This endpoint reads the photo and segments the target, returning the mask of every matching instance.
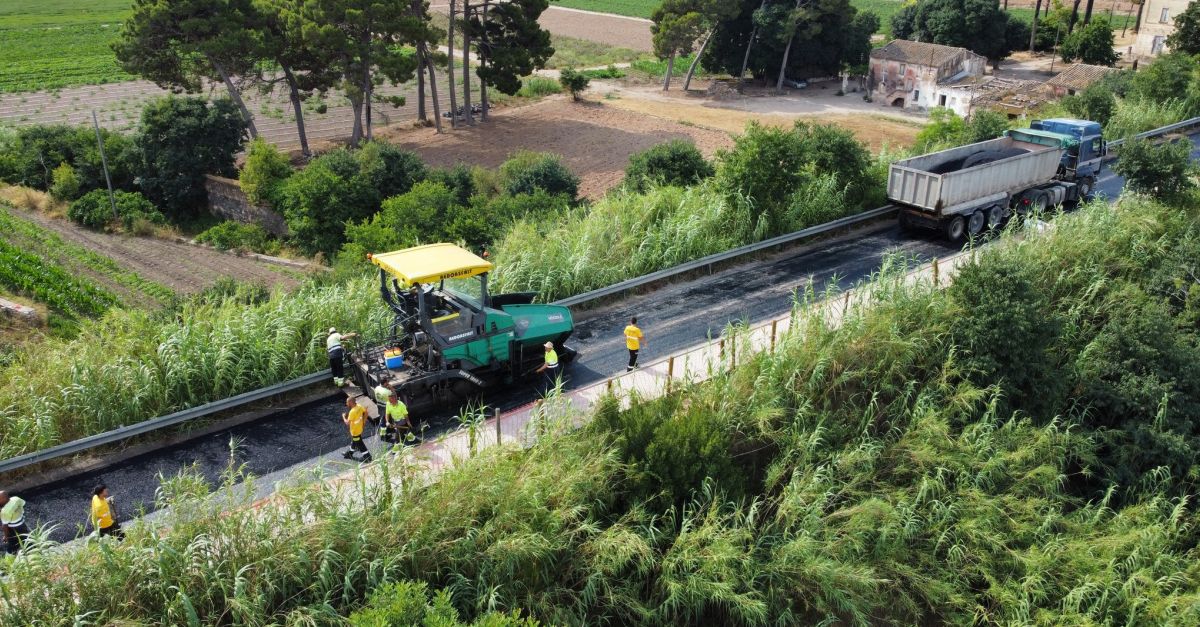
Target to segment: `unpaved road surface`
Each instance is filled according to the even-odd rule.
[[[675,121],[624,110],[605,102],[572,102],[567,96],[554,96],[533,105],[494,112],[488,122],[439,135],[426,128],[389,135],[389,141],[417,153],[428,163],[435,166],[452,166],[460,162],[487,167],[497,167],[518,149],[561,154],[567,166],[581,179],[580,194],[586,197],[597,198],[622,180],[630,155],[673,139],[691,140],[707,157],[733,144],[727,132],[682,124]]]
[[[195,293],[213,285],[218,279],[229,277],[242,281],[261,284],[271,287],[278,285],[288,288],[296,287],[304,277],[296,270],[205,248],[149,237],[135,237],[91,231],[62,220],[31,212],[14,210],[16,214],[58,234],[64,239],[83,246],[112,259],[125,268],[137,273],[144,278],[164,285],[181,294]]]
[[[552,34],[602,43],[614,47],[624,48],[645,52],[652,51],[652,36],[650,30],[651,21],[644,19],[551,6],[539,18],[539,25]],[[430,10],[442,14],[447,14],[449,4],[444,0],[436,0],[430,4]],[[457,3],[458,8],[461,12],[461,3]]]

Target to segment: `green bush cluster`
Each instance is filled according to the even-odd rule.
[[[412,153],[382,142],[369,142],[357,151],[339,149],[317,157],[306,167],[287,178],[278,188],[276,205],[287,221],[292,242],[305,254],[323,253],[331,256],[344,242],[345,225],[349,222],[367,219],[378,212],[384,199],[405,193],[428,175],[425,165]]]
[[[235,106],[225,98],[212,101],[202,98],[168,96],[148,103],[143,110],[138,133],[131,136],[100,130],[112,186],[125,192],[139,192],[176,218],[194,217],[203,207],[206,198],[204,174],[234,175],[234,157],[240,151],[245,135],[245,125]],[[71,201],[94,190],[107,188],[96,132],[93,128],[62,125],[33,125],[0,134],[0,181],[47,191],[59,200]]]
[[[500,184],[504,192],[510,195],[530,194],[540,191],[553,195],[563,195],[573,201],[577,198],[579,179],[562,162],[561,157],[548,153],[539,153],[527,151],[519,151],[500,166]]]
[[[96,135],[92,128],[63,125],[30,125],[7,132],[7,136],[0,135],[0,181],[15,185],[22,185],[45,191],[54,191],[63,200],[73,200],[81,193],[106,186]],[[126,190],[134,190],[134,181],[138,173],[138,148],[131,138],[118,133],[102,130],[101,135],[105,149],[105,155],[114,187]],[[55,191],[55,172],[63,171],[63,178],[74,175],[75,185],[64,185]],[[72,175],[67,175],[64,165],[70,168]]]
[[[913,149],[917,153],[931,152],[968,144],[980,142],[1000,137],[1009,127],[1009,120],[1004,114],[988,109],[977,109],[972,114],[970,120],[964,120],[951,109],[936,107],[930,111],[930,122],[918,133]]]
[[[148,199],[138,192],[115,191],[111,200],[107,190],[98,189],[87,193],[70,204],[67,213],[69,219],[88,228],[100,229],[119,224],[127,230],[134,230],[140,221],[151,224],[165,224],[166,218]],[[113,201],[116,206],[116,216],[113,212]]]
[[[273,205],[280,186],[293,172],[289,159],[278,148],[261,138],[257,138],[250,143],[244,167],[239,172],[238,178],[241,189],[251,203]]]
[[[231,221],[224,221],[198,234],[195,241],[211,245],[220,250],[248,251],[270,255],[278,254],[281,244],[273,235],[260,225],[254,224],[247,224]]]
[[[674,140],[632,155],[625,174],[626,183],[641,191],[651,184],[685,186],[696,184],[714,175],[715,171],[711,163],[706,160],[694,144],[683,140]]]
[[[581,93],[587,90],[591,79],[586,73],[578,71],[573,68],[568,67],[560,70],[559,82],[563,90],[571,94],[573,101],[579,101]]]

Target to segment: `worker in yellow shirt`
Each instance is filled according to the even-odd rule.
[[[395,444],[403,443],[411,429],[408,409],[405,403],[400,399],[398,394],[394,393],[388,397],[385,407],[384,430],[384,440]]]
[[[637,361],[639,352],[644,341],[644,337],[642,331],[637,325],[637,317],[631,317],[630,322],[624,329],[624,334],[629,355],[629,359],[627,367],[627,372],[634,370],[637,366]]]
[[[122,539],[125,535],[118,522],[112,508],[112,499],[105,485],[101,484],[95,487],[91,503],[91,521],[93,526],[98,532],[100,536],[115,536]]]
[[[551,342],[545,342],[544,347],[545,351],[544,362],[542,366],[538,368],[537,373],[543,374],[543,395],[547,394],[554,386],[559,374],[559,359],[553,343]]]
[[[358,397],[347,396],[346,405],[349,411],[342,414],[342,419],[349,429],[351,440],[350,449],[343,453],[346,459],[355,459],[355,452],[364,453],[360,461],[365,463],[371,461],[372,457],[363,440],[363,435],[366,419],[366,409],[356,402]]]

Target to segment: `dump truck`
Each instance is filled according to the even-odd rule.
[[[999,138],[897,161],[890,166],[887,187],[888,199],[900,207],[899,218],[902,227],[940,230],[949,239],[956,242],[999,226],[1010,217],[1038,208],[1047,208],[1080,201],[1090,197],[1107,148],[1099,123],[1073,119],[1034,120],[1029,128],[1007,131]]]
[[[494,264],[453,244],[436,243],[368,257],[378,269],[380,294],[394,316],[385,341],[366,345],[350,353],[351,372],[358,387],[365,391],[384,383],[391,384],[413,411],[474,399],[487,390],[525,379],[544,362],[544,343],[552,342],[564,366],[575,359],[577,351],[564,344],[575,329],[571,312],[567,307],[534,303],[535,292],[493,295],[488,292],[488,276]]]

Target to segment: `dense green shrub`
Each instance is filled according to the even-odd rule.
[[[1196,187],[1192,179],[1195,169],[1190,160],[1191,144],[1188,140],[1155,145],[1150,140],[1132,140],[1121,147],[1121,158],[1113,166],[1113,171],[1126,178],[1126,188],[1136,192],[1149,194],[1158,197],[1168,197]]]
[[[280,245],[277,239],[259,224],[245,224],[233,221],[223,221],[199,234],[196,238],[198,242],[208,244],[220,250],[250,251],[263,254],[273,255],[279,253]]]
[[[49,190],[51,196],[60,201],[70,201],[79,197],[81,189],[79,178],[74,169],[70,164],[64,162],[54,169],[52,176],[52,184]]]
[[[834,125],[812,125],[799,121],[790,129],[767,127],[751,121],[743,135],[735,139],[734,148],[718,153],[718,176],[723,187],[733,193],[744,194],[753,202],[756,210],[766,221],[769,234],[779,234],[789,229],[787,209],[795,194],[818,173],[833,173],[846,188],[846,199],[851,207],[855,207],[872,195],[871,158],[865,147],[848,131]]]
[[[1168,53],[1158,57],[1151,63],[1134,73],[1131,80],[1133,93],[1137,96],[1154,102],[1161,103],[1182,98],[1187,92],[1188,86],[1193,80],[1200,65],[1194,57],[1179,53]]]
[[[562,89],[570,93],[574,101],[579,101],[579,97],[582,92],[586,91],[590,83],[590,79],[588,75],[569,67],[561,70],[559,80]]]
[[[559,82],[553,79],[544,77],[533,76],[522,80],[522,85],[516,96],[533,99],[540,98],[550,95],[561,93],[562,87]]]
[[[85,194],[70,204],[67,214],[68,218],[77,223],[90,228],[100,229],[118,223],[128,230],[141,220],[154,224],[165,224],[165,218],[151,202],[138,192],[115,191],[113,199],[109,199],[108,190],[98,189]],[[116,218],[113,214],[113,200],[116,205]]]
[[[555,195],[564,195],[573,200],[577,197],[579,180],[562,162],[559,156],[550,154],[521,151],[500,166],[500,174],[504,192],[510,195],[529,194],[539,190]]]
[[[304,254],[323,253],[331,256],[345,241],[345,228],[347,223],[366,219],[378,212],[384,198],[406,193],[427,175],[426,167],[411,153],[380,142],[369,142],[357,151],[335,150],[317,157],[309,165],[286,180],[278,190],[278,206],[288,223],[291,239]]]
[[[1042,421],[1050,420],[1061,405],[1068,377],[1058,375],[1063,366],[1060,353],[1056,349],[1063,325],[1052,308],[1049,296],[1037,288],[1032,269],[1016,261],[1000,260],[986,266],[970,265],[962,269],[949,289],[949,296],[963,314],[952,328],[952,341],[963,353],[960,363],[966,376],[981,388],[995,383],[1002,386],[1006,395],[1000,412],[1007,415],[1019,409]]]
[[[650,184],[685,186],[695,184],[714,175],[715,171],[713,167],[692,143],[682,140],[674,140],[632,155],[625,174],[627,183],[640,191],[646,188]]]
[[[1076,95],[1063,97],[1062,104],[1074,115],[1082,119],[1094,121],[1106,126],[1117,108],[1117,101],[1110,87],[1102,82],[1092,84]]]
[[[136,142],[140,153],[139,186],[146,196],[175,217],[192,217],[202,209],[207,197],[204,184],[206,173],[235,178],[237,174],[234,164],[235,156],[242,148],[247,128],[239,110],[229,99],[223,98],[210,102],[205,98],[167,96],[149,103],[143,108],[139,133]]]
[[[972,115],[970,120],[964,120],[951,109],[936,107],[930,111],[930,122],[918,133],[913,150],[918,153],[935,151],[988,140],[1002,136],[1009,126],[1007,117],[1000,113],[986,109],[978,109]]]
[[[48,191],[53,183],[53,170],[63,164],[68,164],[74,169],[82,191],[106,186],[101,159],[94,129],[87,127],[77,127],[65,125],[33,125],[14,130],[15,137],[10,134],[4,142],[8,147],[0,145],[0,181],[27,186]],[[133,190],[139,160],[136,146],[131,139],[118,133],[102,130],[101,134],[112,183],[116,189]]]
[[[1077,60],[1081,63],[1104,66],[1113,66],[1121,56],[1114,49],[1114,35],[1111,24],[1104,15],[1096,15],[1090,22],[1067,35],[1060,46],[1060,54],[1063,60],[1069,63]]]
[[[277,148],[260,137],[253,140],[250,144],[245,165],[239,173],[238,178],[241,189],[251,203],[273,205],[280,185],[293,173],[289,159]]]
[[[477,187],[475,177],[471,167],[460,163],[451,168],[434,169],[429,170],[426,180],[438,183],[453,191],[458,204],[464,205],[470,202],[472,197],[479,191]]]

